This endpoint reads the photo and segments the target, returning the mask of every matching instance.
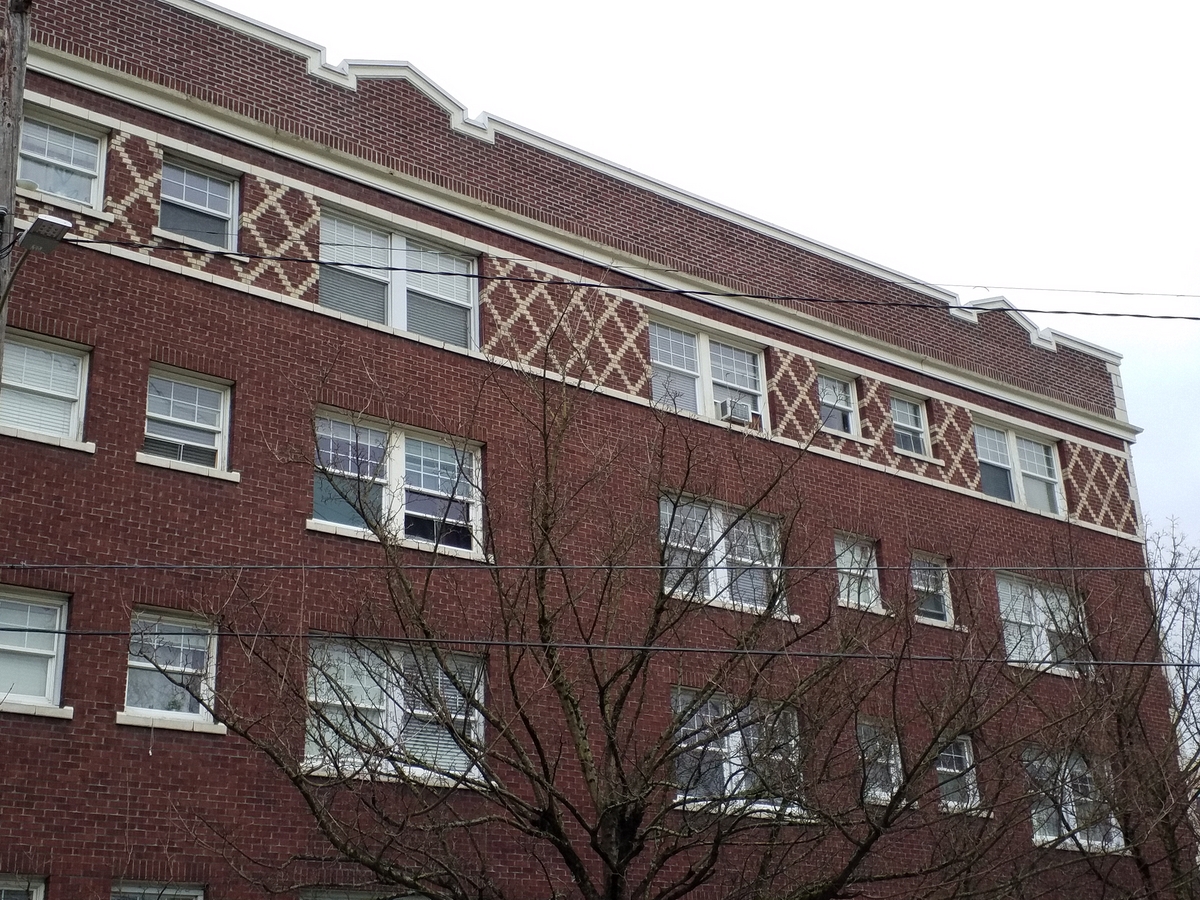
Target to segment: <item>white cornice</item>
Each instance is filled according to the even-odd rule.
[[[468,198],[349,155],[285,134],[260,122],[197,101],[194,97],[91,64],[77,57],[34,44],[29,67],[43,74],[230,138],[339,177],[561,253],[678,292],[725,290],[722,286],[676,272],[669,273],[646,267],[644,260],[552,226]],[[701,296],[704,302],[871,357],[1128,441],[1134,440],[1140,429],[891,344],[777,304],[733,296]],[[327,201],[346,206],[346,200],[331,192],[168,137],[31,91],[28,100],[101,126],[139,135],[227,168],[255,173],[311,193]],[[947,314],[977,314],[975,308],[950,306]],[[161,0],[176,4],[201,4],[201,0]],[[363,210],[391,220],[390,212]]]

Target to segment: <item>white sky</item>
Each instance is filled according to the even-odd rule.
[[[717,202],[962,294],[967,300],[1002,293],[1019,307],[1200,315],[1200,297],[1162,298],[1153,293],[1200,295],[1200,55],[1195,50],[1200,4],[1186,2],[1127,5],[1074,2],[941,3],[618,0],[578,6],[550,0],[443,0],[439,3],[356,0],[338,9],[317,0],[223,0],[224,6],[327,47],[327,59],[405,59],[462,102]],[[1195,541],[1200,533],[1200,323],[1033,315],[1036,322],[1120,351],[1131,419],[1145,429],[1134,450],[1144,512],[1156,524],[1176,515]],[[1129,295],[1077,293],[1084,289]]]

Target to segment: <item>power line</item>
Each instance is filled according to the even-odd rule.
[[[1013,312],[1042,315],[1066,315],[1176,321],[1200,321],[1200,315],[1159,314],[1153,313],[1006,307],[994,309],[912,301],[871,300],[783,294],[727,291],[688,290],[640,284],[622,285],[591,281],[565,281],[560,279],[433,270],[413,267],[324,261],[310,258],[260,254],[223,250],[171,246],[138,242],[74,238],[70,242],[80,244],[97,244],[163,251],[279,262],[286,262],[383,272],[407,272],[417,274],[466,278],[475,280],[609,290],[628,290],[639,293],[715,299],[749,299],[783,302],[859,306],[879,308],[905,308],[947,311],[955,309],[981,314],[996,312]],[[1121,296],[1141,296],[1135,292],[1110,292]],[[526,262],[519,258],[489,257],[507,261]],[[1164,296],[1200,298],[1200,295],[1177,294]],[[1050,288],[1031,288],[1027,290],[1059,290]],[[924,282],[906,282],[910,284],[920,284]]]
[[[254,571],[380,571],[403,570],[541,571],[689,571],[706,572],[727,567],[721,565],[685,566],[657,563],[636,564],[632,563],[615,564],[593,563],[563,564],[498,564],[481,560],[474,562],[441,562],[390,564],[220,563],[44,563],[30,562],[0,563],[0,569],[15,570],[69,570]],[[960,565],[946,564],[945,569],[951,572],[1046,572],[1055,573],[1098,572],[1200,572],[1200,566],[976,565]],[[835,563],[812,564],[765,565],[758,568],[774,572],[799,572],[844,571]],[[881,565],[869,567],[875,571],[912,571],[910,566]]]
[[[262,631],[244,632],[216,629],[211,633],[226,638],[346,640],[368,645],[394,644],[432,647],[578,650],[612,652],[643,652],[807,659],[843,659],[884,662],[1008,664],[1010,659],[987,656],[959,656],[944,654],[884,654],[861,651],[778,649],[746,647],[707,647],[687,645],[660,645],[604,643],[585,641],[543,641],[479,638],[437,638],[359,634],[345,635],[322,632]],[[97,630],[41,629],[18,626],[0,626],[0,633],[57,635],[67,637],[131,637],[142,633],[129,630]],[[1078,666],[1128,668],[1200,668],[1200,662],[1170,662],[1158,660],[1081,660],[1069,661]],[[1046,659],[1042,660],[1019,660],[1024,664],[1049,668],[1063,665],[1063,660]]]

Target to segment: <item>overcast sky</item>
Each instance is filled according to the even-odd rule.
[[[947,3],[609,0],[603,4],[574,5],[546,0],[443,0],[439,3],[354,0],[337,8],[317,0],[224,0],[223,6],[328,47],[328,59],[405,59],[475,113],[488,112],[690,192],[961,294],[966,300],[1003,293],[1018,307],[1200,315],[1200,53],[1196,52],[1200,4],[1188,2],[1127,5],[1063,2]],[[1120,351],[1131,419],[1145,430],[1134,450],[1143,509],[1155,525],[1177,516],[1195,541],[1200,530],[1200,323],[1034,314],[1035,322]]]

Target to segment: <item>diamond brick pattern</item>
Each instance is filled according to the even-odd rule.
[[[256,175],[246,175],[242,181],[242,210],[239,222],[239,250],[252,257],[248,263],[232,260],[240,281],[268,290],[316,301],[314,297],[304,297],[317,285],[318,273],[316,249],[319,244],[320,208],[311,194],[291,189],[281,184],[273,184]],[[256,256],[281,257],[314,261],[309,263],[256,258]]]
[[[767,391],[774,433],[784,438],[805,444],[812,435],[818,415],[814,402],[817,373],[810,359],[799,355],[773,349],[768,352],[767,362],[772,372],[767,384]]]
[[[974,447],[973,419],[967,409],[938,400],[931,400],[927,404],[930,421],[931,441],[934,454],[946,464],[940,474],[941,479],[952,484],[978,491],[982,487]],[[929,466],[930,470],[942,468]],[[930,477],[940,477],[930,472]]]
[[[607,292],[559,280],[516,260],[481,260],[480,266],[483,284],[480,293],[482,352],[636,395],[649,396],[648,316],[642,307]]]
[[[1068,512],[1071,517],[1090,522],[1128,534],[1137,534],[1138,522],[1131,494],[1127,460],[1115,454],[1065,441],[1060,443],[1060,451],[1063,457],[1063,479],[1068,501]]]

